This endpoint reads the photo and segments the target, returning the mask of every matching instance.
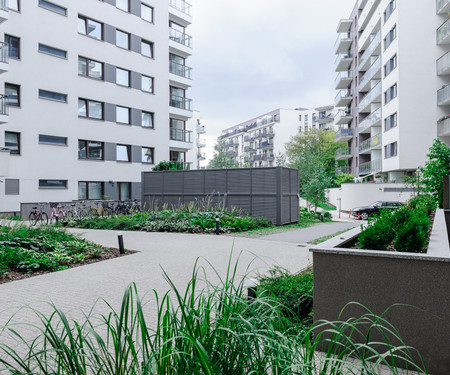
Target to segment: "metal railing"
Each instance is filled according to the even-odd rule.
[[[449,36],[450,32],[450,19],[449,17],[437,30],[437,44],[441,43],[445,38]]]
[[[181,142],[192,143],[192,131],[180,129],[172,128],[170,128],[170,140],[181,141]]]
[[[438,59],[436,64],[437,66],[437,75],[439,75],[450,68],[450,51],[449,51]]]
[[[0,42],[0,62],[7,63],[9,62],[9,45],[6,43]]]
[[[259,147],[261,149],[269,148],[273,148],[274,144],[273,142],[269,142],[265,141],[267,142],[262,142]]]
[[[342,128],[338,130],[335,135],[335,141],[336,141],[341,138],[346,137],[352,137],[353,135],[353,129],[348,129]]]
[[[351,156],[352,154],[352,149],[347,147],[343,147],[336,150],[335,154],[335,158],[337,159],[343,156]]]
[[[335,175],[338,175],[342,173],[351,174],[351,167],[347,166],[343,166],[345,167],[339,167],[335,168]]]
[[[186,110],[191,111],[192,111],[192,99],[187,99],[189,98],[182,97],[175,95],[171,95],[170,98],[170,106]]]
[[[436,12],[439,13],[443,10],[442,9],[450,3],[450,0],[436,0]]]
[[[191,14],[190,12],[192,5],[188,3],[183,0],[170,0],[170,6],[190,16]]]
[[[169,27],[169,36],[170,40],[172,40],[176,42],[184,45],[188,47],[191,47],[191,41],[192,37],[191,36],[173,28]]]
[[[191,79],[191,71],[193,69],[189,67],[179,63],[173,62],[175,61],[170,61],[169,64],[169,69],[170,73],[186,78]]]
[[[369,150],[380,145],[381,143],[382,136],[381,133],[380,133],[360,143],[359,148],[359,153],[364,152]]]
[[[361,91],[364,86],[370,81],[377,71],[381,69],[381,56],[379,56],[373,63],[363,76],[360,81],[360,83],[358,86],[358,91]]]
[[[378,46],[380,45],[381,41],[381,30],[377,32],[367,48],[361,56],[360,59],[359,68],[366,64],[366,63]]]
[[[438,90],[437,95],[437,104],[440,105],[445,105],[446,102],[450,100],[450,84],[448,84]]]
[[[371,127],[372,125],[381,120],[382,111],[381,108],[379,108],[364,119],[358,126],[358,132],[360,133]]]
[[[379,96],[381,95],[382,90],[381,81],[380,81],[372,88],[360,102],[358,108],[359,112],[361,112],[369,105]]]
[[[1,95],[0,93],[0,115],[8,115],[9,113],[8,107],[9,109],[7,98],[5,95]]]
[[[381,159],[376,159],[374,160],[366,163],[360,164],[359,169],[359,173],[360,175],[365,174],[369,174],[379,172],[381,171],[382,162]]]

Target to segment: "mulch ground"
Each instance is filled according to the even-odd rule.
[[[126,250],[125,254],[120,254],[119,249],[115,248],[109,248],[109,251],[102,252],[99,257],[89,259],[85,261],[69,265],[69,268],[74,268],[107,260],[125,256],[133,254],[138,251],[134,251]],[[15,271],[7,271],[9,272],[0,275],[0,284],[7,283],[13,281],[24,279],[41,275],[54,272],[56,271],[39,271],[31,273],[26,273]]]

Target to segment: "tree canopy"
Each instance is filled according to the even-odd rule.
[[[237,168],[240,166],[239,163],[234,155],[228,152],[228,148],[222,140],[218,140],[214,147],[214,155],[208,165],[208,169],[216,169],[233,168]]]

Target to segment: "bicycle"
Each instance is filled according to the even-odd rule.
[[[70,203],[71,208],[67,210],[67,217],[75,219],[75,218],[79,218],[86,217],[91,215],[91,210],[84,201],[80,202]],[[81,205],[81,208],[78,207]]]
[[[55,222],[58,223],[58,220],[65,217],[65,212],[61,204],[59,203],[50,203],[50,206],[52,209],[50,217],[50,225],[54,224],[53,223],[53,219],[55,218]]]
[[[111,216],[113,212],[113,210],[109,203],[107,202],[100,201],[95,203],[97,207],[92,207],[91,210],[92,216],[100,217]],[[99,207],[100,203],[102,206],[102,208],[100,210]]]
[[[128,201],[120,202],[119,201],[118,205],[115,210],[115,214],[118,215],[129,215],[137,212],[141,212],[141,208],[140,203],[136,200],[133,201],[129,200]]]
[[[40,203],[39,206],[39,211],[37,206],[33,207],[31,212],[29,215],[29,221],[32,226],[36,226],[38,222],[41,224],[48,224],[48,217],[47,213],[43,210],[44,204]]]

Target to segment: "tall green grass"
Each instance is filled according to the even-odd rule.
[[[30,328],[39,330],[38,336],[29,341],[10,323],[2,331],[16,338],[16,343],[8,344],[0,339],[0,361],[11,374],[77,374],[119,375],[156,374],[160,375],[197,374],[376,374],[378,364],[385,364],[393,374],[399,373],[396,368],[399,360],[409,363],[409,368],[425,372],[422,365],[414,364],[411,354],[413,350],[406,345],[388,322],[368,311],[362,317],[341,322],[319,322],[314,328],[294,327],[280,310],[280,306],[271,298],[259,297],[249,302],[245,296],[245,280],[237,277],[237,264],[230,263],[226,275],[215,284],[201,281],[201,268],[196,265],[189,283],[185,290],[178,289],[168,275],[164,274],[172,290],[163,296],[154,292],[151,302],[156,308],[156,315],[150,318],[147,313],[149,302],[141,299],[134,284],[126,288],[120,309],[116,310],[108,305],[109,312],[98,318],[89,314],[83,322],[70,321],[63,312],[54,306],[53,313],[47,316],[35,310],[40,323]],[[379,336],[373,340],[375,330]],[[326,351],[319,354],[318,348]]]

